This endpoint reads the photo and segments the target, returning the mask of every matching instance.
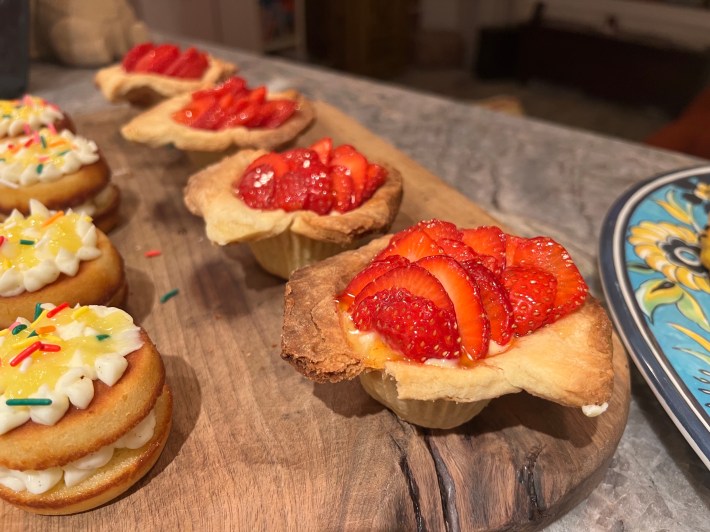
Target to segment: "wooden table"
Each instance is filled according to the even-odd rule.
[[[244,528],[359,529],[386,528],[467,529],[468,515],[461,512],[462,490],[447,493],[437,468],[436,435],[423,434],[394,418],[358,390],[358,383],[315,386],[301,379],[278,358],[279,325],[272,315],[279,305],[283,283],[259,270],[247,249],[216,250],[202,237],[200,221],[187,215],[178,199],[188,173],[180,153],[156,149],[149,158],[123,141],[104,125],[117,117],[90,85],[91,72],[40,66],[33,71],[31,90],[54,100],[79,117],[80,127],[100,132],[100,142],[115,143],[108,157],[119,182],[125,183],[124,210],[127,223],[111,235],[127,258],[131,297],[129,310],[145,325],[165,357],[170,380],[181,384],[176,403],[176,423],[165,453],[149,477],[113,505],[72,518],[33,518],[0,506],[2,528],[126,527],[134,523],[157,528],[175,521],[216,530],[234,522]],[[277,88],[292,85],[334,105],[452,185],[519,234],[552,234],[569,248],[598,295],[595,261],[598,231],[604,212],[626,186],[659,171],[694,163],[688,158],[504,115],[353,78],[226,50],[213,50],[241,65],[243,74],[255,83],[268,82]],[[708,473],[677,432],[634,369],[628,427],[601,483],[580,505],[549,526],[549,530],[608,529],[702,529],[707,515]],[[160,295],[177,286],[182,294],[162,306],[157,300]],[[156,246],[163,250],[162,258],[146,260],[141,253]],[[460,482],[482,483],[455,469],[449,473]],[[346,491],[314,491],[314,486],[350,486]],[[219,287],[239,287],[226,298]],[[275,418],[285,429],[269,432]],[[212,324],[209,329],[195,327],[205,318]],[[465,451],[475,453],[475,436]],[[227,368],[219,363],[226,356],[232,357]],[[270,439],[250,438],[250,434],[269,435]],[[293,516],[309,516],[308,520],[294,522]],[[194,487],[211,485],[208,494]],[[546,522],[543,508],[536,522]],[[336,442],[324,449],[319,442]]]

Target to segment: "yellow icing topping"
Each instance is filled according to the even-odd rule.
[[[82,220],[86,223],[91,223],[91,218],[82,214],[71,212],[65,214],[60,211],[53,214],[40,213],[31,215],[23,219],[16,217],[9,218],[0,225],[0,273],[14,267],[24,271],[31,268],[47,258],[56,256],[62,248],[75,255],[82,246],[83,242],[77,230],[77,224]]]
[[[18,162],[24,168],[35,166],[39,175],[48,164],[59,168],[63,166],[67,154],[78,148],[72,137],[62,135],[44,128],[32,135],[20,137],[16,140],[5,143],[0,149],[0,162],[8,165]]]
[[[39,97],[26,95],[22,99],[0,100],[0,118],[5,118],[15,120],[20,120],[27,121],[39,112],[48,107],[58,111],[56,106]]]
[[[53,390],[57,382],[70,368],[83,366],[94,367],[98,357],[110,353],[120,353],[132,348],[135,338],[124,333],[137,330],[130,315],[116,309],[90,307],[64,308],[49,318],[53,311],[43,310],[33,323],[25,321],[13,329],[0,330],[0,392],[6,399],[27,397],[37,392],[44,384]],[[24,350],[38,344],[39,348],[22,361],[17,358]],[[18,331],[23,324],[28,326]]]

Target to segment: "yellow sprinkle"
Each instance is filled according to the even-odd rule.
[[[21,340],[14,344],[14,348],[21,349],[30,345],[38,341],[37,337],[29,337],[22,340]]]
[[[64,215],[64,211],[58,211],[53,215],[46,220],[44,221],[43,226],[47,226],[49,225]]]
[[[81,316],[87,312],[88,312],[89,308],[88,306],[81,306],[73,311],[71,317],[74,320]]]

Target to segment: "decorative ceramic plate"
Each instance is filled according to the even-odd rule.
[[[710,209],[710,165],[661,175],[639,184],[620,197],[608,213],[602,229],[600,244],[600,267],[602,283],[616,327],[634,361],[666,411],[710,470],[710,314],[710,275],[700,262],[699,234],[705,230]]]

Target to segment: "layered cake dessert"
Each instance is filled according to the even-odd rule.
[[[99,70],[95,77],[95,82],[105,97],[111,102],[128,101],[137,105],[150,105],[164,99],[210,86],[234,73],[236,69],[235,65],[218,59],[198,49],[191,47],[181,51],[178,46],[171,44],[158,44],[147,42],[137,45],[128,51],[120,63]]]
[[[28,215],[30,208],[30,199],[38,200],[48,208],[56,210],[72,209],[91,216],[97,226],[107,233],[119,222],[120,194],[118,188],[110,182],[111,173],[96,144],[92,141],[66,130],[60,132],[49,128],[36,131],[30,135],[6,140],[0,143],[0,220],[15,210]]]
[[[31,316],[38,301],[59,304],[63,302],[87,304],[120,305],[125,298],[127,290],[123,262],[119,254],[106,236],[94,226],[89,216],[71,211],[51,211],[35,200],[30,200],[30,212],[26,217],[17,210],[0,224],[0,327],[7,327],[19,316]]]
[[[19,319],[0,334],[0,499],[28,511],[43,514],[68,514],[88,510],[117,497],[145,475],[157,460],[167,440],[171,424],[172,401],[161,358],[145,332],[124,312],[115,308],[99,306],[75,306],[43,304],[32,317]]]
[[[280,153],[246,150],[192,175],[185,190],[185,202],[191,213],[204,217],[208,239],[219,245],[244,242],[249,245],[260,265],[270,273],[287,279],[294,270],[355,246],[362,238],[374,233],[387,231],[398,211],[402,196],[402,177],[396,169],[368,161],[356,148],[346,145],[334,147],[330,138],[323,138],[307,148],[296,148]]]
[[[449,222],[434,220],[420,223],[394,236],[378,239],[361,249],[347,252],[295,272],[287,285],[281,355],[299,371],[316,382],[337,382],[359,376],[365,390],[405,420],[424,427],[451,428],[468,421],[497,396],[524,391],[566,406],[582,407],[587,415],[598,415],[606,409],[613,387],[611,326],[605,311],[588,293],[588,287],[568,253],[560,244],[547,237],[521,238],[489,226],[462,230]]]

